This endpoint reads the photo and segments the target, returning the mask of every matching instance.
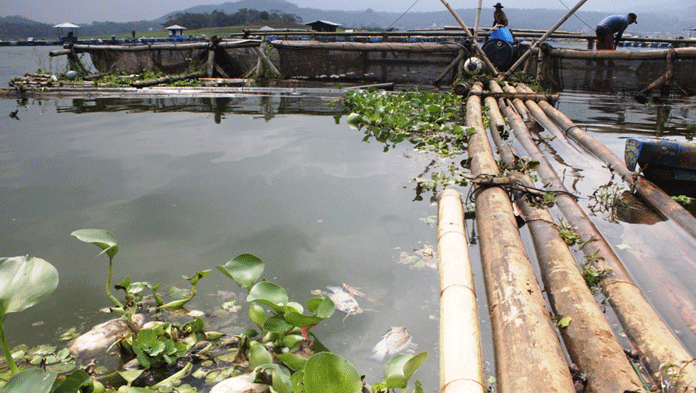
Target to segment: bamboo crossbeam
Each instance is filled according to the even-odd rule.
[[[409,53],[418,53],[447,52],[456,53],[462,48],[455,43],[400,43],[396,42],[384,43],[341,42],[322,42],[277,40],[270,43],[277,48],[289,48],[298,50],[311,49],[350,51],[398,52]]]
[[[497,389],[500,393],[575,392],[572,379],[546,305],[518,230],[511,204],[506,192],[500,187],[478,188],[475,193],[476,213],[481,255],[492,326],[496,365]],[[474,128],[468,147],[472,172],[475,176],[484,175],[498,175],[498,168],[490,147],[482,121],[480,97],[471,95],[466,105],[466,125]]]
[[[524,197],[518,203],[531,232],[545,289],[554,313],[559,319],[565,317],[570,318],[568,326],[560,329],[567,350],[572,360],[580,369],[587,378],[587,392],[632,392],[642,388],[640,380],[629,363],[622,348],[585,282],[567,245],[560,235],[558,229],[547,209],[537,208]],[[502,112],[508,119],[516,135],[523,133],[529,136],[529,131],[520,117],[508,107],[502,107]],[[520,176],[520,181],[529,187],[535,187],[528,175]],[[494,100],[486,100],[489,107],[498,107]],[[502,162],[510,167],[515,162],[508,159]],[[499,150],[512,149],[506,145],[500,145]],[[515,157],[511,152],[504,157]]]
[[[483,393],[487,391],[484,372],[476,293],[466,237],[461,196],[456,190],[447,189],[438,196],[438,249],[440,273],[440,393]]]
[[[53,57],[63,55],[71,54],[74,49],[74,53],[82,53],[100,50],[122,52],[136,52],[156,50],[185,50],[208,49],[210,42],[198,42],[196,43],[157,43],[153,44],[111,45],[73,44],[72,49],[63,49],[49,52],[49,56]],[[229,49],[234,48],[251,47],[258,46],[261,40],[236,40],[234,41],[221,41],[216,45],[220,47]]]
[[[518,99],[539,101],[542,100],[553,101],[557,101],[560,95],[556,94],[543,94],[531,93],[509,92],[496,92],[485,91],[481,92],[472,92],[471,94],[479,96],[483,98],[488,97],[499,98]]]
[[[687,233],[696,238],[696,218],[673,199],[652,183],[634,172],[628,170],[624,162],[593,137],[576,125],[562,113],[546,102],[540,100],[539,104],[547,115],[563,129],[565,130],[566,134],[582,145],[600,159],[613,171],[620,175],[623,180],[630,184],[635,186],[635,191],[656,209],[680,225]]]
[[[648,302],[612,249],[572,196],[559,192],[556,196],[556,203],[570,224],[584,240],[591,240],[584,244],[582,251],[587,255],[594,256],[593,266],[599,271],[611,270],[613,274],[600,280],[600,288],[617,315],[620,323],[627,335],[640,351],[643,361],[647,365],[655,380],[660,380],[660,366],[664,363],[673,363],[683,366],[683,373],[680,378],[682,383],[696,385],[696,366],[692,363],[687,363],[693,358]],[[539,162],[537,169],[541,182],[558,191],[567,191],[560,179],[530,136],[515,132],[515,136],[531,158]]]
[[[688,47],[686,48],[658,49],[647,51],[601,51],[594,51],[570,49],[562,49],[552,48],[545,54],[550,57],[573,59],[602,60],[649,60],[666,59],[672,51],[677,58],[696,58],[696,47]]]

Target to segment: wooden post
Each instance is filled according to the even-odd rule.
[[[217,43],[217,37],[215,36],[211,36],[208,48],[207,71],[207,76],[211,78],[213,77],[214,68],[215,60],[215,50]]]
[[[588,50],[592,50],[594,49],[595,39],[593,38],[588,38],[587,41],[587,48]]]
[[[464,224],[462,202],[460,193],[452,189],[446,189],[438,196],[438,249],[440,272],[440,393],[458,392],[483,393],[487,391],[485,382],[476,293]]]
[[[480,241],[481,260],[483,267],[492,326],[496,365],[497,391],[501,393],[575,392],[573,381],[542,294],[520,236],[509,198],[506,192],[500,187],[480,187],[475,192],[476,220]],[[468,145],[472,174],[476,176],[497,176],[499,172],[483,127],[480,97],[470,95],[466,108],[466,126],[475,128]]]
[[[537,48],[538,53],[537,56],[537,66],[535,80],[538,82],[542,81],[543,65],[545,56],[543,51],[539,48]]]
[[[588,0],[580,0],[571,10],[552,27],[536,42],[532,48],[537,47],[549,37],[554,32],[573,14]],[[510,76],[531,53],[531,47],[530,50],[524,53],[508,70],[500,79],[503,80]]]

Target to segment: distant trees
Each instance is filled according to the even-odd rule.
[[[229,14],[219,11],[214,11],[209,14],[201,13],[180,13],[168,18],[163,27],[176,24],[183,26],[189,29],[197,29],[202,28],[261,24],[268,25],[293,25],[302,23],[302,18],[294,14],[289,14],[278,11],[261,11],[243,8],[233,14]]]

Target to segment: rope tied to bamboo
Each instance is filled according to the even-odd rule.
[[[564,130],[563,132],[566,137],[567,137],[570,130],[574,128],[577,128],[582,131],[586,132],[586,130],[584,130],[580,127],[577,125],[574,124]]]
[[[494,187],[498,187],[505,188],[512,202],[524,196],[541,197],[548,195],[554,195],[562,194],[567,195],[576,200],[579,200],[579,197],[565,190],[546,190],[528,186],[513,176],[499,176],[487,174],[480,174],[476,176],[464,175],[464,177],[477,187],[469,195],[469,200],[473,203],[476,193],[483,189]]]

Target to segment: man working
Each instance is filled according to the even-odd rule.
[[[607,17],[600,21],[596,28],[597,43],[596,48],[598,50],[615,50],[621,38],[623,33],[628,26],[633,23],[637,23],[637,17],[635,13],[630,13],[626,16],[620,15],[615,15]]]
[[[502,10],[503,6],[499,2],[493,7],[495,8],[494,15],[494,20],[493,25],[494,27],[498,25],[504,26],[508,26],[508,20],[506,15]]]

